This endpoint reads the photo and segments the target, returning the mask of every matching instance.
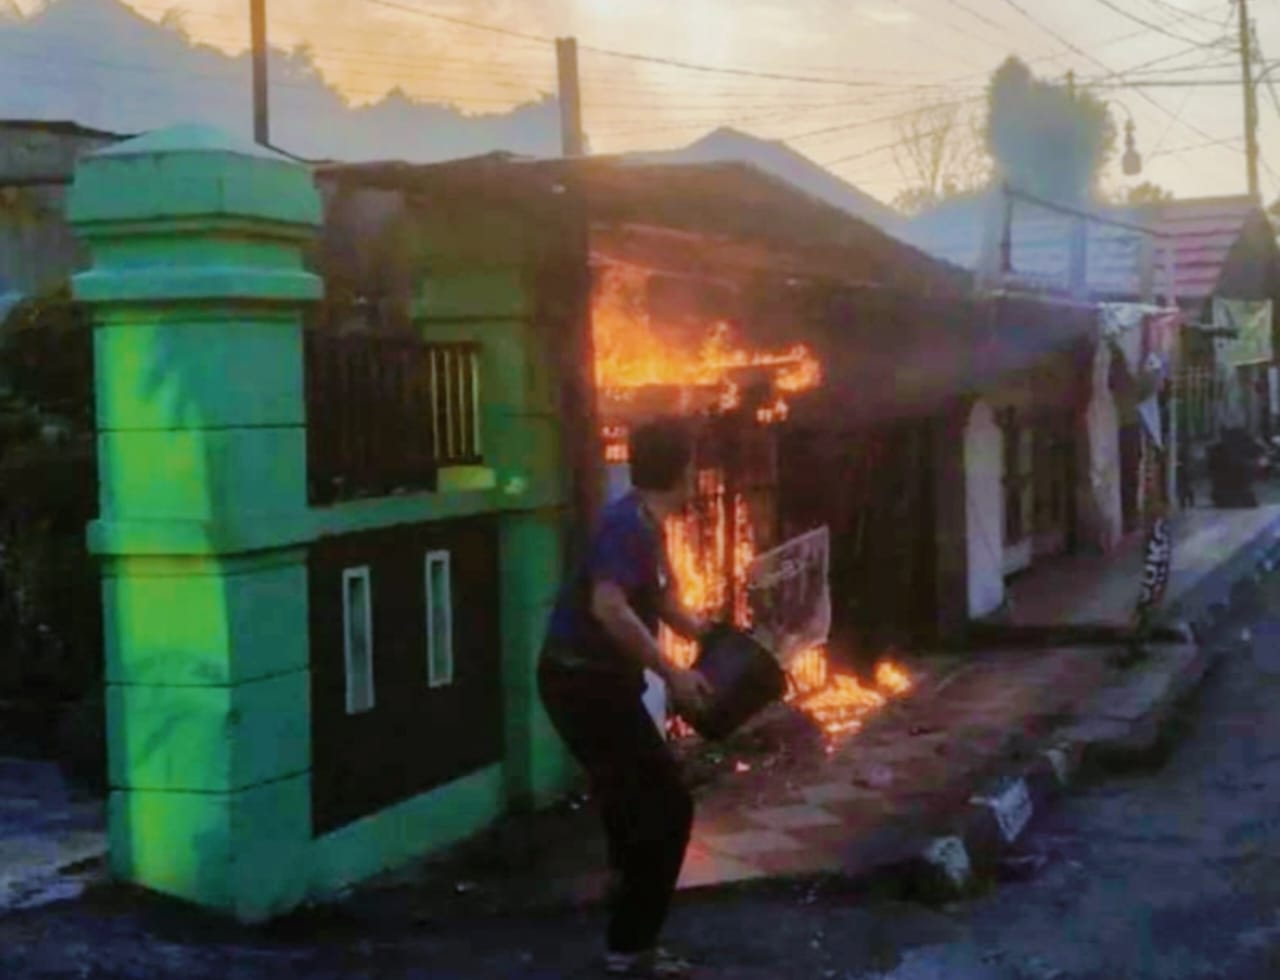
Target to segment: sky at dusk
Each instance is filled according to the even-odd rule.
[[[988,74],[1010,53],[1029,61],[1038,74],[1061,77],[1069,70],[1112,102],[1118,126],[1132,113],[1147,178],[1186,196],[1239,193],[1245,189],[1241,94],[1237,85],[1134,89],[1117,85],[1117,71],[1127,80],[1239,80],[1234,4],[1228,0],[797,0],[268,0],[270,41],[278,47],[310,46],[320,71],[354,103],[372,102],[396,87],[420,98],[451,103],[472,113],[500,113],[555,89],[554,50],[547,42],[486,32],[421,15],[425,12],[543,37],[574,35],[585,46],[777,75],[804,75],[816,82],[693,70],[582,51],[581,64],[585,125],[593,152],[678,147],[726,123],[762,137],[779,139],[885,201],[907,183],[890,145],[902,137],[898,118],[918,106],[953,100],[977,110]],[[149,18],[177,17],[191,38],[236,53],[248,44],[248,0],[189,0],[175,5],[146,2],[129,4]],[[1259,92],[1264,197],[1280,197],[1280,70],[1277,66],[1275,95],[1265,87]],[[1265,57],[1280,61],[1280,0],[1251,0]],[[1113,189],[1125,185],[1116,165],[1108,182]],[[1142,26],[1115,7],[1167,32]],[[12,5],[29,12],[33,0],[17,0]]]

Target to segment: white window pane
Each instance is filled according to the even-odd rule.
[[[425,581],[426,586],[428,679],[431,687],[445,686],[452,683],[454,670],[453,659],[453,646],[450,555],[446,552],[432,552],[427,555]]]
[[[344,570],[343,582],[344,640],[346,695],[346,708],[348,715],[370,711],[375,705],[373,675],[373,653],[370,574],[368,567]]]

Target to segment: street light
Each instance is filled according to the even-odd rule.
[[[1121,161],[1123,173],[1127,176],[1135,176],[1141,173],[1143,164],[1141,155],[1136,149],[1134,135],[1136,125],[1131,111],[1121,103],[1108,100],[1103,103],[1108,107],[1117,106],[1123,109],[1128,118],[1125,125],[1125,150]]]
[[[1134,133],[1135,125],[1132,119],[1126,121],[1125,132],[1125,150],[1122,160],[1122,171],[1127,176],[1136,176],[1142,172],[1142,159],[1134,144]]]
[[[1136,149],[1134,135],[1136,125],[1131,112],[1127,107],[1121,103],[1110,100],[1102,100],[1103,106],[1109,108],[1117,104],[1123,110],[1128,117],[1125,127],[1125,151],[1122,157],[1122,171],[1127,176],[1135,176],[1141,173],[1143,164],[1141,155]],[[1067,87],[1072,99],[1075,99],[1075,81],[1074,72],[1067,72]]]

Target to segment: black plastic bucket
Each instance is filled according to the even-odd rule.
[[[730,627],[720,626],[709,633],[702,642],[694,668],[707,679],[714,691],[708,707],[699,717],[688,719],[696,731],[706,739],[716,740],[725,738],[770,704],[784,697],[786,690],[786,676],[772,654],[746,633]]]

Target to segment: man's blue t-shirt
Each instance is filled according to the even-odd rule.
[[[618,648],[591,611],[593,584],[608,580],[621,588],[637,617],[652,633],[657,634],[662,597],[670,580],[663,531],[644,506],[638,495],[632,492],[604,508],[583,562],[563,586],[548,627],[547,659],[559,667],[601,671],[643,685],[643,670],[626,652]]]

